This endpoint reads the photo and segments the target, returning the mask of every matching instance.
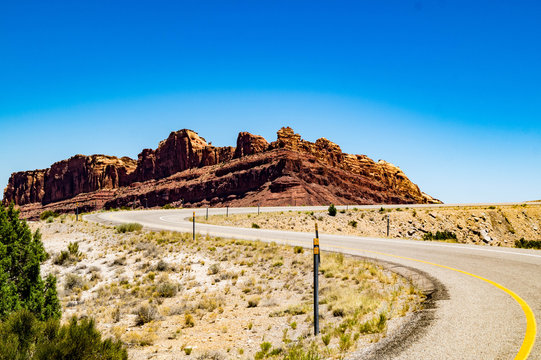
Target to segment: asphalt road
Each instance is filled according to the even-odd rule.
[[[320,234],[320,244],[323,260],[325,251],[336,251],[388,261],[423,271],[438,280],[445,288],[448,296],[437,301],[433,320],[424,328],[414,330],[419,333],[401,349],[388,357],[398,359],[541,359],[541,336],[536,333],[536,318],[541,318],[541,251],[394,239],[388,239]],[[194,209],[109,212],[85,216],[86,220],[107,223],[137,222],[149,229],[192,232],[192,223],[188,220]],[[196,232],[207,235],[266,241],[311,247],[314,233],[307,233],[226,227],[196,223]],[[323,210],[327,207],[288,207],[284,208],[261,208],[261,211],[296,211]],[[228,208],[229,213],[257,213],[257,208]],[[225,214],[226,208],[211,208],[208,215]],[[207,209],[195,209],[195,216],[204,216]],[[381,208],[377,206],[356,206],[360,208]],[[423,206],[407,205],[411,208]]]

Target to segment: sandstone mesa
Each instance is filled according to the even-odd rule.
[[[79,155],[57,162],[47,169],[13,173],[4,192],[3,204],[12,202],[20,208],[23,216],[35,219],[42,211],[73,212],[78,202],[82,212],[122,207],[150,208],[167,204],[189,207],[220,206],[257,206],[352,204],[428,204],[441,202],[422,192],[397,166],[381,160],[376,162],[364,155],[354,155],[343,153],[338,145],[322,137],[314,143],[304,140],[288,126],[277,131],[277,140],[269,144],[263,137],[244,132],[238,134],[236,147],[214,147],[192,130],[184,129],[172,133],[154,149],[144,149],[136,160],[103,155]]]

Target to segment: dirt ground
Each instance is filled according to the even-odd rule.
[[[412,209],[405,206],[397,209],[361,210],[350,206],[347,211],[340,210],[335,216],[330,216],[327,211],[315,212],[302,211],[298,212],[289,211],[277,213],[262,213],[258,215],[211,216],[208,220],[200,216],[197,221],[215,224],[268,229],[303,231],[308,232],[314,230],[314,223],[318,223],[320,231],[326,233],[378,237],[387,237],[387,218],[389,218],[389,237],[422,240],[425,234],[447,231],[456,235],[456,239],[448,239],[455,242],[513,247],[516,241],[522,238],[526,240],[541,240],[541,205],[524,204],[524,205],[476,207],[443,207]]]
[[[115,228],[84,222],[75,222],[73,217],[64,216],[51,220],[30,223],[31,228],[40,230],[45,247],[50,257],[42,266],[43,276],[51,272],[57,276],[64,321],[75,315],[93,317],[105,337],[119,338],[126,344],[130,359],[248,359],[268,357],[280,358],[293,351],[302,354],[311,350],[326,358],[341,358],[350,351],[372,344],[404,324],[412,313],[422,307],[423,296],[404,279],[372,263],[339,254],[327,254],[320,274],[320,313],[322,334],[315,338],[312,334],[313,319],[312,294],[312,253],[300,248],[255,242],[199,237],[193,242],[190,234],[138,231],[119,233]]]

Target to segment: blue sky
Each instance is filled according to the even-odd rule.
[[[77,153],[89,154],[102,153],[136,158],[141,148],[154,147],[172,131],[190,127],[215,145],[235,145],[237,132],[246,130],[274,140],[277,129],[288,124],[310,141],[324,136],[339,144],[344,151],[386,160],[400,166],[422,190],[447,202],[491,202],[541,199],[541,40],[541,4],[533,1],[274,1],[47,1],[3,2],[0,13],[0,185],[3,189],[11,172],[45,167]]]

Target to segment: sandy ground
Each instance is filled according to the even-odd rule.
[[[304,349],[315,346],[318,352],[327,358],[339,358],[356,349],[368,346],[402,326],[411,314],[422,307],[422,297],[406,280],[371,263],[341,255],[329,255],[321,269],[320,284],[321,291],[320,310],[322,336],[312,337],[312,254],[305,250],[273,244],[202,237],[193,242],[190,234],[138,231],[121,234],[113,228],[85,222],[75,222],[73,217],[62,216],[51,222],[31,222],[30,227],[41,230],[43,243],[50,257],[42,266],[43,276],[51,272],[57,276],[64,320],[74,316],[92,316],[105,337],[119,338],[126,344],[131,359],[223,359],[228,358],[253,359],[262,348],[278,357],[294,346]],[[69,243],[78,243],[78,249],[69,254],[67,248]],[[64,251],[64,260],[59,254]]]
[[[362,210],[352,207],[345,211],[340,211],[334,216],[330,216],[327,211],[317,212],[298,212],[262,213],[258,215],[211,216],[207,221],[203,216],[196,219],[198,221],[214,224],[247,227],[259,227],[265,229],[304,231],[313,231],[315,222],[318,223],[320,231],[326,233],[378,237],[387,237],[387,218],[389,218],[389,237],[420,240],[429,232],[446,231],[455,233],[457,242],[513,247],[516,241],[522,238],[529,240],[541,240],[541,205],[529,205],[477,207],[454,207],[411,209],[406,206],[398,209]]]

